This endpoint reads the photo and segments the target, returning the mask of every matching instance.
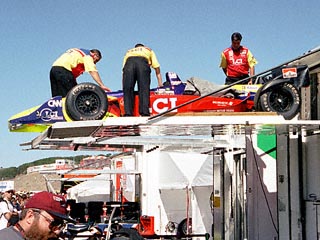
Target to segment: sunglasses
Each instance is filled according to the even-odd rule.
[[[40,209],[33,209],[33,212],[37,213],[43,217],[49,224],[49,229],[52,231],[61,230],[65,225],[64,221],[61,219],[57,219],[55,218],[51,219],[46,216],[43,214],[42,213]]]

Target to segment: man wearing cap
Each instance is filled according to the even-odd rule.
[[[8,225],[9,220],[14,216],[17,216],[18,218],[18,214],[17,211],[14,211],[14,208],[11,202],[12,198],[14,194],[14,190],[8,190],[3,193],[3,199],[0,203],[0,229],[3,229],[7,227]]]
[[[252,80],[248,77],[255,75],[255,66],[258,62],[257,61],[252,54],[249,49],[241,45],[242,35],[238,32],[236,32],[231,35],[231,46],[225,49],[221,54],[221,59],[220,66],[225,74],[226,76],[225,84],[229,85],[233,83],[242,79],[248,78],[247,81],[241,82],[251,84]]]
[[[13,240],[25,239],[32,240],[38,240],[57,239],[60,233],[64,226],[64,221],[74,221],[67,216],[66,203],[63,197],[44,191],[35,194],[29,199],[21,213],[21,219],[18,223],[13,226],[0,230],[0,239]]]

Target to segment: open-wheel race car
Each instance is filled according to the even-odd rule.
[[[309,87],[309,73],[307,65],[292,66],[287,65],[276,68],[265,74],[256,77],[253,85],[246,85],[236,84],[227,86],[225,85],[215,85],[203,80],[195,78],[188,79],[186,82],[182,82],[177,74],[172,72],[166,73],[166,81],[163,88],[151,89],[150,100],[150,109],[151,117],[173,109],[172,113],[201,112],[238,112],[255,111],[276,112],[281,115],[286,119],[291,119],[297,115],[300,109],[301,101],[300,92],[302,87]],[[15,132],[42,132],[55,122],[93,120],[98,120],[105,119],[109,117],[120,117],[124,115],[123,91],[109,92],[105,92],[98,85],[91,83],[82,83],[72,88],[65,98],[59,96],[51,98],[41,105],[29,109],[12,116],[9,120],[9,130]],[[136,93],[134,115],[139,117],[138,110],[138,96]]]

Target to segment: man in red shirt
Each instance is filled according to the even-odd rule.
[[[221,54],[221,61],[220,66],[225,74],[226,76],[225,84],[231,84],[235,82],[249,77],[255,75],[255,70],[254,66],[258,63],[252,54],[249,49],[241,45],[242,37],[240,33],[236,32],[231,35],[231,43],[232,43],[230,47],[225,49]],[[251,80],[249,79],[245,83],[251,84]]]

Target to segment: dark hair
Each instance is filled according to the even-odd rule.
[[[241,41],[242,39],[242,35],[238,32],[234,32],[231,36],[231,41],[237,41],[237,40]]]
[[[139,43],[135,45],[135,49],[137,47],[144,47],[144,45],[140,43]]]
[[[97,49],[92,49],[89,51],[95,54],[101,59],[102,59],[102,55],[100,51]]]

